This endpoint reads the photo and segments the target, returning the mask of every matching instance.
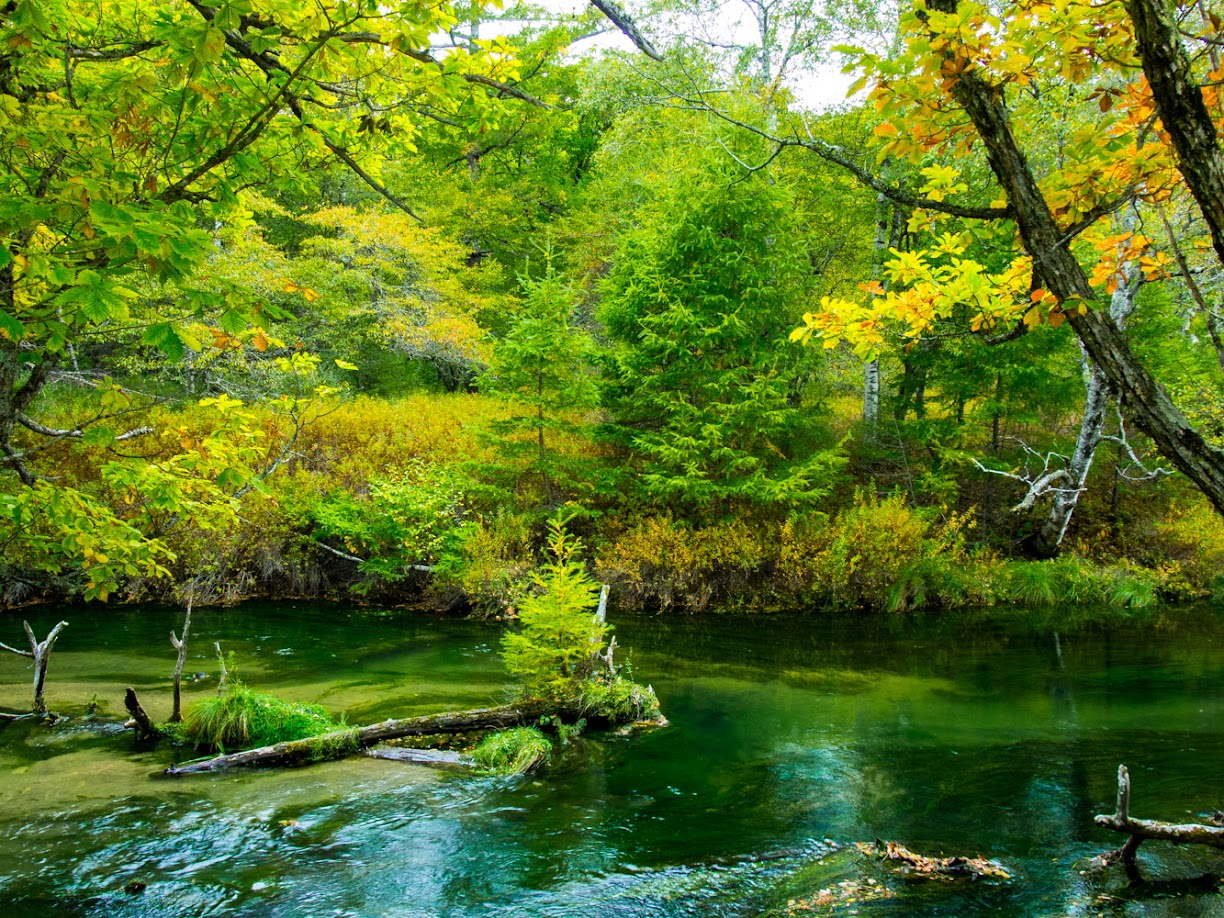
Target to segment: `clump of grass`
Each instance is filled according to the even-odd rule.
[[[186,737],[198,747],[218,750],[252,748],[311,737],[341,729],[342,725],[334,722],[322,706],[287,702],[270,694],[258,692],[239,682],[232,682],[223,696],[196,701],[184,715],[183,730]]]
[[[660,707],[659,702],[652,687],[644,686],[620,676],[614,679],[589,679],[583,682],[579,690],[579,702],[582,713],[586,716],[605,719],[614,723],[622,723],[644,720],[658,716]]]
[[[472,756],[477,768],[488,774],[507,775],[523,774],[543,764],[552,753],[552,743],[535,727],[517,727],[491,734],[481,741],[473,751]]]

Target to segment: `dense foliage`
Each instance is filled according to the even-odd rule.
[[[887,11],[791,4],[747,6],[743,30],[719,37],[718,9],[670,2],[639,21],[661,54],[574,53],[598,14],[513,26],[479,4],[252,1],[75,4],[16,0],[0,7],[0,575],[5,605],[51,596],[235,600],[254,593],[380,596],[521,619],[506,648],[535,693],[559,693],[603,638],[590,621],[599,580],[613,584],[614,602],[661,608],[824,606],[894,609],[1013,602],[1105,601],[1128,605],[1212,595],[1224,571],[1224,365],[1222,204],[1209,179],[1221,166],[1218,15],[1177,19],[1153,1],[1003,5],[930,0]],[[831,61],[834,35],[863,90],[839,108],[805,103],[810,67]],[[573,536],[547,525],[561,507]]]

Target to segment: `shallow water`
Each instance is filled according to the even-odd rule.
[[[613,617],[638,679],[654,684],[672,726],[631,737],[588,734],[533,777],[501,780],[365,758],[298,769],[168,779],[152,776],[177,754],[170,748],[135,753],[130,735],[82,714],[92,696],[112,720],[122,714],[122,691],[132,684],[155,718],[169,714],[170,631],[180,614],[170,609],[39,609],[29,614],[40,635],[61,616],[70,620],[50,663],[48,702],[73,716],[53,728],[22,722],[0,727],[0,902],[2,915],[729,916],[796,913],[907,916],[1224,915],[1224,896],[1181,881],[1224,872],[1224,855],[1149,843],[1139,852],[1148,883],[1133,887],[1116,871],[1093,871],[1087,860],[1120,840],[1092,826],[1092,814],[1112,810],[1117,764],[1128,763],[1134,779],[1133,812],[1140,816],[1180,820],[1224,806],[1224,614],[1203,606],[1100,621],[1077,611],[929,617]],[[256,604],[195,612],[189,666],[211,678],[185,688],[186,698],[215,691],[214,639],[236,655],[242,679],[290,699],[317,701],[353,722],[504,702],[509,686],[497,654],[499,625],[321,604]],[[1017,875],[1010,884],[933,887],[897,882],[850,851],[830,855],[822,840],[847,842],[893,839],[923,853],[977,854],[1000,859]],[[802,911],[817,890],[869,876],[895,897]],[[28,706],[28,666],[7,653],[0,657],[0,709]],[[0,641],[19,642],[20,617],[0,617]],[[123,892],[133,879],[148,884],[139,895]]]

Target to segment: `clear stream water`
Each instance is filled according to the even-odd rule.
[[[70,620],[51,661],[47,695],[52,707],[72,715],[54,728],[23,722],[0,726],[0,916],[709,916],[788,915],[1224,916],[1224,899],[1212,882],[1224,873],[1224,854],[1149,842],[1139,853],[1148,882],[1132,886],[1117,869],[1094,870],[1088,860],[1121,840],[1092,826],[1093,813],[1112,811],[1117,764],[1132,768],[1135,815],[1180,820],[1224,806],[1224,612],[1197,606],[1118,618],[1068,610],[913,617],[613,617],[638,679],[654,684],[671,726],[631,736],[588,734],[535,775],[507,780],[362,757],[312,767],[166,779],[153,774],[178,754],[170,746],[140,753],[117,725],[124,686],[134,685],[155,718],[169,714],[170,631],[180,618],[172,608],[35,609],[28,613],[40,635],[61,616]],[[319,702],[353,723],[503,702],[510,686],[497,654],[500,625],[323,604],[256,603],[195,613],[188,670],[211,674],[185,696],[215,691],[214,639],[236,654],[244,680],[289,698]],[[881,837],[925,853],[981,854],[1002,860],[1016,875],[1008,884],[938,885],[899,881],[850,849],[830,854],[824,839],[843,845]],[[29,703],[29,664],[0,653],[0,708],[16,711]],[[819,891],[871,878],[894,897],[872,901],[844,893],[833,907],[804,908]],[[0,641],[21,642],[20,616],[3,616]],[[107,716],[91,721],[82,714],[94,695]],[[123,891],[135,879],[148,885],[141,894]]]

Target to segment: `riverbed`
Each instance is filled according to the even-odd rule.
[[[821,915],[938,916],[1224,916],[1224,901],[1212,879],[1224,875],[1224,854],[1149,843],[1139,850],[1146,883],[1129,884],[1118,869],[1097,870],[1090,859],[1122,839],[1092,825],[1094,813],[1112,811],[1118,764],[1132,770],[1134,816],[1200,820],[1224,805],[1224,613],[1210,605],[1132,613],[1066,609],[918,616],[611,616],[635,679],[654,685],[671,725],[629,735],[588,733],[527,777],[501,778],[361,757],[298,769],[163,778],[158,770],[192,753],[166,745],[142,752],[119,726],[124,688],[134,686],[154,718],[167,717],[180,609],[94,607],[27,611],[39,636],[62,617],[69,621],[51,659],[46,692],[50,707],[69,716],[53,727],[27,722],[0,725],[0,905],[3,918],[42,915],[200,916],[682,916]],[[184,700],[216,692],[215,640],[234,656],[240,679],[293,700],[318,702],[350,723],[502,703],[513,690],[497,654],[503,625],[376,608],[281,602],[195,610]],[[918,852],[995,857],[1014,874],[1007,882],[936,884],[898,881],[852,848],[875,838],[897,841]],[[0,656],[0,710],[29,708],[29,661],[5,653]],[[22,644],[21,615],[0,616],[0,641]]]

